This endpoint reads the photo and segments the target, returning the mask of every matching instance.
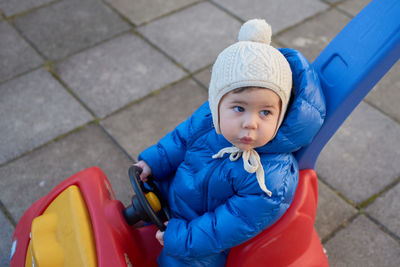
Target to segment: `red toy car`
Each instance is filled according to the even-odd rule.
[[[16,244],[16,249],[11,261],[11,266],[32,266],[33,261],[38,266],[58,266],[62,263],[66,266],[157,266],[156,259],[162,248],[154,237],[158,227],[163,229],[162,220],[154,210],[161,207],[161,214],[167,218],[168,214],[165,207],[143,195],[153,194],[153,190],[146,189],[140,185],[137,171],[131,167],[130,174],[136,193],[131,206],[125,209],[120,201],[116,200],[107,178],[100,168],[92,167],[76,174],[62,182],[47,195],[31,206],[18,223],[13,239]],[[313,225],[317,206],[317,178],[314,170],[305,170],[300,172],[300,180],[293,203],[284,216],[273,226],[248,242],[232,249],[228,258],[227,266],[266,266],[262,263],[267,260],[276,262],[280,266],[327,266],[327,260]],[[126,222],[134,223],[140,220],[154,221],[154,225],[136,228]]]
[[[347,25],[313,63],[319,75],[327,104],[327,116],[324,124],[312,143],[295,154],[301,168],[299,183],[294,199],[288,210],[277,223],[249,241],[231,249],[225,266],[266,266],[272,262],[277,266],[328,266],[328,262],[314,227],[317,204],[317,176],[313,169],[320,151],[345,119],[377,82],[400,57],[400,21],[397,16],[400,12],[400,2],[396,0],[374,0]],[[131,206],[126,209],[115,197],[109,182],[104,174],[99,168],[93,167],[78,173],[62,182],[47,195],[36,202],[28,209],[20,220],[14,233],[10,266],[131,266],[156,266],[156,259],[161,250],[161,246],[154,237],[157,227],[163,229],[163,220],[168,218],[168,211],[156,188],[143,186],[134,178],[137,173],[134,169],[130,170],[131,182],[136,192]],[[139,220],[153,221],[153,225],[137,228],[128,224]]]

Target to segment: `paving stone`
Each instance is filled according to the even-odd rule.
[[[357,213],[357,210],[347,203],[334,192],[330,189],[323,183],[319,181],[318,186],[318,202],[317,213],[315,222],[315,226],[319,236],[322,240],[328,237],[331,233]]]
[[[43,61],[36,51],[27,44],[24,39],[20,37],[16,31],[6,22],[0,22],[0,83],[17,75],[27,71],[38,66],[43,63]]]
[[[296,49],[300,51],[312,62],[350,20],[350,18],[335,9],[333,9],[326,12],[322,13],[311,19],[277,36],[276,40],[280,42],[283,46]]]
[[[400,159],[400,126],[392,120],[367,104],[362,102],[348,118],[326,146],[320,155],[317,164],[317,170],[321,178],[347,197],[357,203],[361,203],[382,190],[399,177],[400,169],[399,161],[394,159]]]
[[[344,0],[322,0],[322,1],[332,4],[336,4]]]
[[[283,0],[279,1],[271,0],[251,0],[247,1],[237,0],[215,0],[215,2],[244,21],[255,18],[263,18],[271,25],[273,34],[275,34],[282,30],[294,25],[307,18],[314,15],[319,12],[328,8],[328,5],[318,0],[302,0],[300,5],[297,0]]]
[[[400,202],[398,201],[400,192],[400,182],[396,186],[375,200],[366,210],[369,214],[381,223],[393,233],[400,237]]]
[[[172,87],[162,90],[158,95],[147,98],[129,108],[102,121],[102,123],[106,129],[129,154],[135,159],[141,151],[155,143],[165,135],[176,127],[180,123],[185,120],[202,104],[207,100],[207,94],[205,90],[199,86],[192,80],[188,79],[181,82]]]
[[[359,216],[347,227],[339,232],[331,239],[323,245],[327,251],[328,259],[330,266],[353,266],[374,267],[376,266],[385,267],[400,266],[400,244],[383,232],[372,222],[363,216]]]
[[[58,136],[92,120],[91,115],[44,69],[40,69],[0,85],[0,91],[1,95],[0,100],[0,165],[20,155],[53,139]]]
[[[127,172],[131,163],[127,156],[120,150],[115,145],[97,125],[89,125],[81,130],[73,133],[60,140],[49,144],[27,155],[0,168],[0,199],[17,222],[28,207],[37,200],[48,193],[58,184],[63,180],[80,171],[92,166],[98,166],[105,172],[118,199],[122,200],[124,203],[128,203],[132,193]]]
[[[196,74],[194,77],[208,89],[211,77],[211,75],[212,67],[209,67],[205,69]]]
[[[354,16],[356,15],[365,7],[372,1],[370,0],[347,0],[342,3],[338,5],[338,9],[339,8],[348,13]]]
[[[153,43],[190,71],[193,72],[214,62],[218,54],[228,46],[236,41],[241,24],[236,20],[213,5],[207,2],[204,2],[190,7],[171,16],[164,17],[137,29]]]
[[[7,17],[18,14],[19,13],[24,12],[33,8],[35,8],[50,2],[55,1],[53,0],[20,0],[16,1],[4,0],[0,0],[0,9],[2,9]]]
[[[0,226],[1,224],[0,233],[0,266],[8,266],[9,264],[10,251],[12,242],[12,236],[14,231],[14,227],[12,225],[7,219],[4,214],[0,211]]]
[[[61,59],[71,54],[91,46],[129,29],[129,25],[110,9],[99,1],[95,0],[70,0],[66,1],[62,1],[46,6],[24,16],[15,18],[14,22],[25,37],[29,39],[42,54],[51,60]]]
[[[99,46],[75,55],[67,60],[56,66],[55,70],[60,74],[60,76],[77,95],[82,100],[94,111],[97,116],[103,117],[133,101],[143,97],[160,88],[183,77],[185,73],[164,56],[135,35],[131,33],[128,33],[113,39]]]
[[[400,111],[398,103],[400,103],[400,62],[397,62],[392,68],[365,98],[366,101],[379,109],[392,118],[400,122]]]
[[[123,15],[136,25],[139,25],[143,23],[148,22],[156,18],[186,6],[197,1],[198,0],[138,0],[134,1],[126,0],[105,0]]]

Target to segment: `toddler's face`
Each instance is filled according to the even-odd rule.
[[[227,140],[240,149],[246,150],[263,146],[271,140],[275,133],[277,126],[281,108],[281,104],[280,97],[273,91],[269,89],[255,87],[251,87],[239,92],[231,92],[225,95],[220,102],[219,107],[219,117],[221,133]]]

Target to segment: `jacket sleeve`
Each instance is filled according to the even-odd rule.
[[[138,160],[143,160],[148,164],[152,171],[153,177],[158,180],[162,180],[171,176],[176,170],[179,165],[183,160],[185,156],[187,145],[191,138],[195,137],[196,133],[200,132],[205,125],[204,121],[209,112],[208,102],[206,102],[185,121],[178,125],[174,130],[170,132],[157,143],[142,151],[139,155]]]
[[[271,198],[264,193],[259,188],[255,175],[251,174],[241,181],[237,193],[230,198],[223,204],[219,206],[212,212],[208,212],[191,221],[173,218],[169,222],[164,237],[164,252],[172,257],[183,258],[203,257],[214,253],[218,253],[222,251],[240,244],[253,237],[277,221],[288,208],[293,198],[298,179],[298,172],[293,173],[293,168],[296,164],[294,161],[292,166],[290,163],[285,166],[273,166],[273,171],[267,174],[268,179],[276,179],[280,181],[278,185],[267,185],[272,189],[273,195]]]

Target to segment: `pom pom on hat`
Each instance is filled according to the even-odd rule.
[[[259,19],[252,19],[243,24],[239,32],[238,39],[240,41],[250,41],[264,43],[268,45],[270,45],[271,41],[272,31],[270,26],[265,20]]]

